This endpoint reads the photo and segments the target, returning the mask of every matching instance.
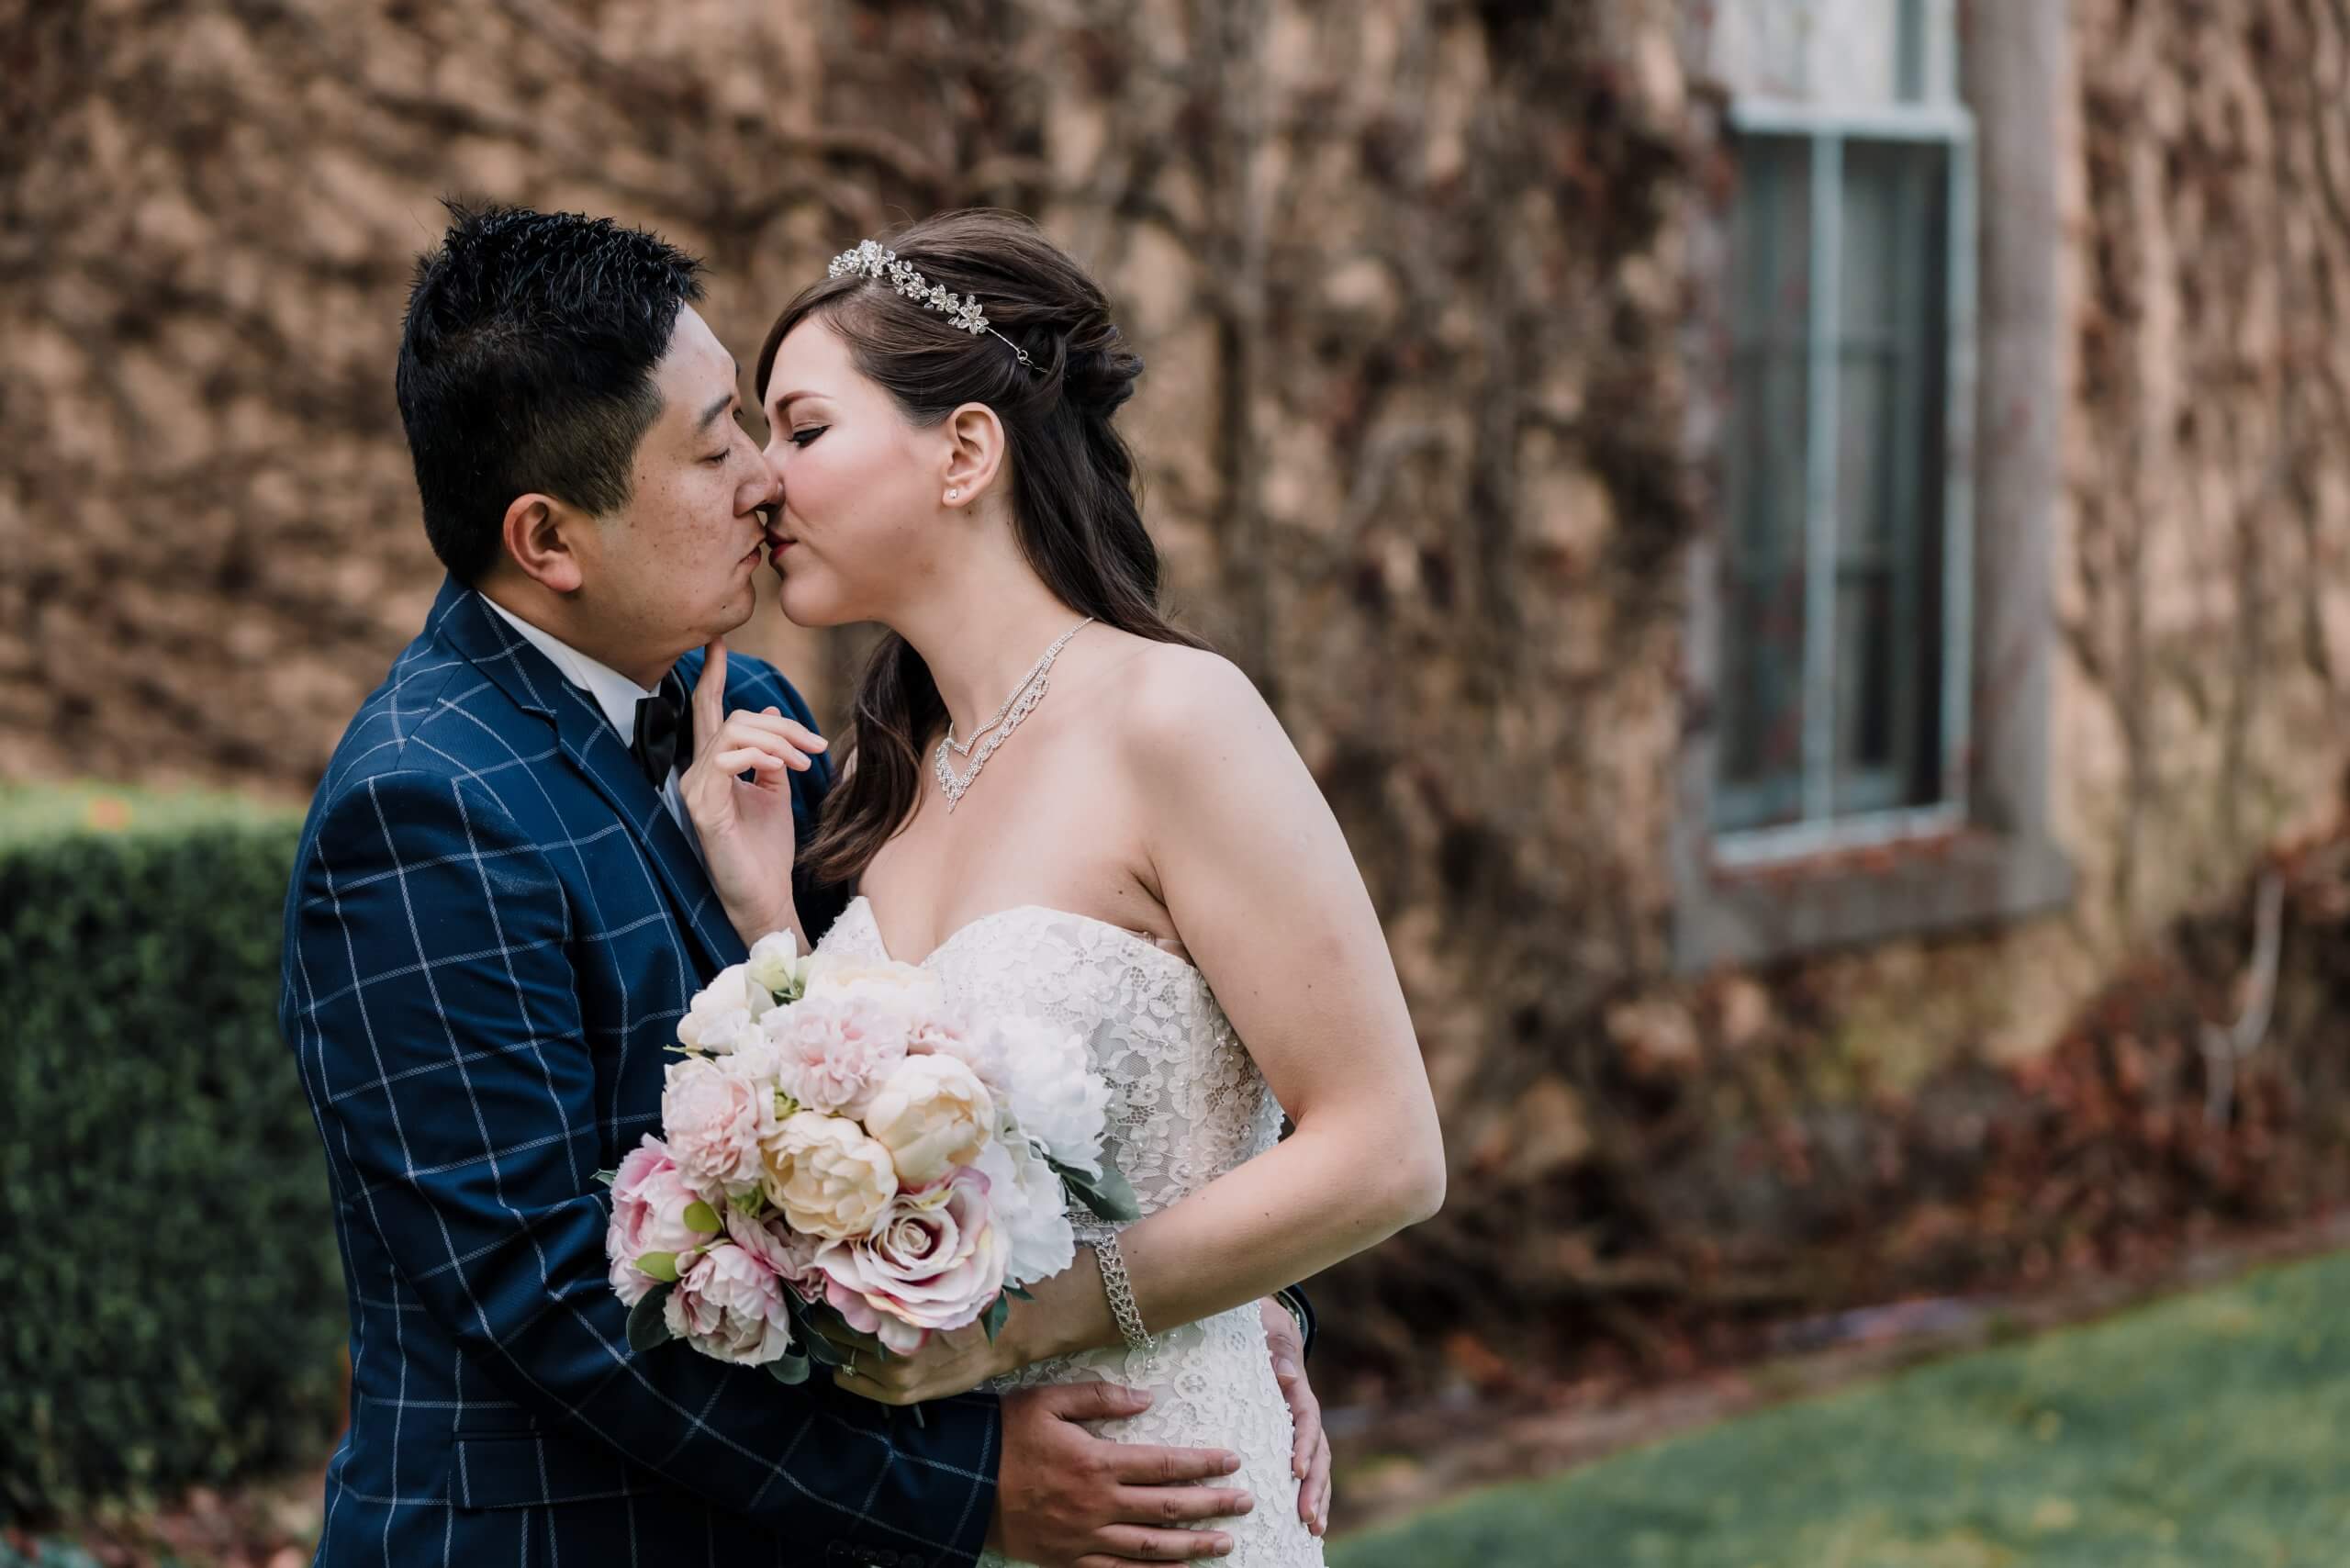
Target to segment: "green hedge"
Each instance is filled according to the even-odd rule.
[[[323,1457],[343,1407],[345,1318],[321,1149],[275,1020],[282,903],[299,823],[285,812],[219,798],[78,789],[0,788],[0,1523],[64,1514]]]

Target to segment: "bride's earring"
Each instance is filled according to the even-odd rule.
[[[950,488],[946,493],[946,499],[951,502],[959,498],[959,488]]]

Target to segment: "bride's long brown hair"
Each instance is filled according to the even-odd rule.
[[[882,241],[936,286],[978,300],[996,335],[957,330],[947,318],[898,295],[890,284],[853,274],[814,284],[791,302],[774,325],[758,357],[755,384],[764,398],[780,344],[800,324],[820,318],[843,339],[858,371],[888,391],[910,422],[927,429],[968,402],[991,408],[1005,430],[1012,519],[1026,561],[1060,599],[1081,614],[1150,640],[1204,648],[1204,641],[1170,624],[1159,609],[1160,559],[1141,518],[1133,455],[1113,421],[1144,367],[1113,324],[1102,288],[1026,218],[1008,212],[979,209],[946,213],[912,225]],[[927,665],[902,637],[890,632],[875,649],[857,683],[844,762],[854,766],[827,799],[817,834],[801,859],[819,880],[853,880],[912,816],[923,776],[923,749],[946,723],[946,709]],[[1035,368],[1022,364],[1002,338],[1024,350]]]

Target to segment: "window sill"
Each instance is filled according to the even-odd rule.
[[[1673,968],[1684,975],[1903,937],[1941,934],[1999,923],[2063,905],[2070,900],[2074,880],[2070,863],[2054,843],[1977,828],[1767,863],[1728,866],[1711,858],[1682,879],[1674,919]]]

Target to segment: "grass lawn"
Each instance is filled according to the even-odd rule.
[[[2092,1325],[1918,1369],[1880,1383],[1748,1417],[1543,1481],[1470,1495],[1404,1523],[1333,1544],[1332,1568],[1985,1568],[2018,1563],[2082,1568],[2227,1568],[2350,1564],[2350,1254],[2279,1268]]]

